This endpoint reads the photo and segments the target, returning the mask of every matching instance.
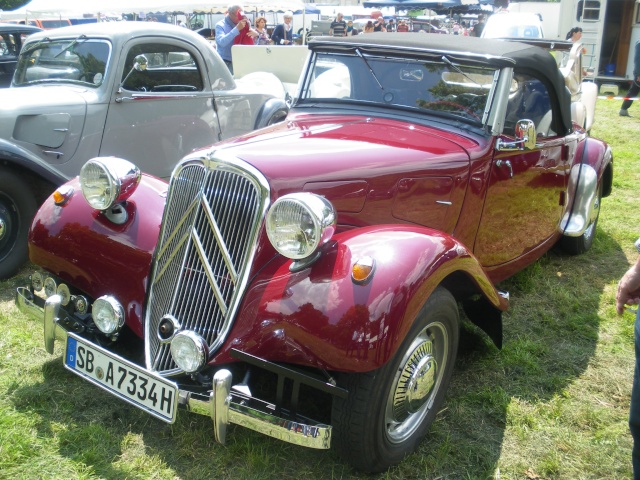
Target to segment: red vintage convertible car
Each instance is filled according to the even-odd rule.
[[[333,447],[358,469],[372,472],[387,469],[416,448],[441,408],[458,349],[459,307],[501,347],[502,315],[509,298],[494,285],[525,267],[558,243],[572,255],[588,250],[594,240],[601,199],[612,192],[613,161],[610,149],[571,121],[571,98],[553,57],[545,49],[515,42],[431,35],[382,33],[345,38],[314,38],[297,99],[285,122],[191,153],[175,168],[169,184],[142,173],[128,160],[106,157],[89,160],[78,177],[58,189],[39,209],[29,233],[31,261],[42,268],[16,296],[21,309],[44,321],[46,349],[52,353],[55,340],[64,340],[64,365],[77,375],[163,420],[174,423],[178,408],[212,417],[217,440],[224,443],[228,424],[235,423],[291,443],[317,448]]]

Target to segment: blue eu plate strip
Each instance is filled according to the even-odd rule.
[[[69,336],[67,339],[67,347],[65,363],[70,367],[75,369],[76,365],[76,351],[77,341]]]

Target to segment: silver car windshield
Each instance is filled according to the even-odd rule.
[[[13,85],[21,86],[39,83],[69,83],[97,87],[102,84],[105,75],[111,49],[110,43],[104,40],[90,39],[83,36],[77,38],[53,40],[46,39],[35,44],[27,45],[19,58],[14,78]]]
[[[355,55],[318,54],[301,95],[301,104],[310,103],[339,102],[375,104],[411,110],[465,120],[471,123],[482,124],[498,73],[495,68],[455,65],[447,59],[441,61],[427,61],[419,59],[369,55],[363,56],[356,51]]]

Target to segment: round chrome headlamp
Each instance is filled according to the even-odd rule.
[[[200,336],[194,332],[190,331],[182,331],[177,333],[171,342],[170,347],[172,358],[180,369],[188,373],[194,372],[200,369],[205,363],[208,357],[209,349],[205,340]]]
[[[132,162],[116,157],[96,157],[85,163],[80,172],[80,183],[84,197],[91,207],[98,210],[106,210],[115,204],[123,201],[130,197],[138,186],[141,176],[140,170]]]
[[[295,260],[305,259],[311,255],[332,237],[335,231],[336,219],[336,213],[331,203],[323,197],[309,193],[297,193],[284,196],[275,201],[268,213],[266,220],[266,228],[269,239],[276,250],[285,257]]]
[[[92,306],[92,314],[94,322],[100,331],[108,335],[111,335],[118,332],[125,322],[124,309],[120,303],[112,296],[105,295],[96,299]]]

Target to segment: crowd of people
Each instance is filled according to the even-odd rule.
[[[265,17],[258,17],[252,26],[250,19],[244,15],[242,5],[233,5],[228,8],[226,16],[215,25],[215,44],[218,52],[233,74],[233,67],[231,52],[233,45],[294,45],[293,26],[292,28],[293,14],[290,10],[284,13],[282,23],[276,25],[270,35],[267,26],[267,21]],[[367,21],[360,30],[356,26],[352,20],[347,21],[342,13],[338,13],[330,26],[329,35],[336,36],[349,36],[374,32],[408,32],[413,31],[428,32],[421,27],[412,25],[410,20],[404,19],[395,20],[390,18],[388,23],[382,15]],[[460,24],[456,22],[452,24],[451,31],[454,35],[480,36],[484,25],[485,19],[484,15],[479,15],[477,23],[467,25],[463,20]],[[428,28],[436,28],[432,26]]]
[[[393,18],[386,22],[384,17],[380,16],[370,19],[365,23],[360,31],[356,28],[353,21],[345,21],[342,13],[338,13],[331,25],[329,34],[333,36],[347,36],[356,35],[361,33],[382,32],[428,32],[421,23],[417,22],[414,26],[412,19],[400,19],[396,22]],[[477,22],[472,24],[465,21],[457,22],[452,22],[449,33],[456,35],[473,36],[480,36],[485,24],[485,19],[484,15],[480,15]],[[437,29],[430,24],[430,28]]]
[[[231,51],[232,46],[237,44],[256,45],[292,45],[294,41],[292,25],[293,15],[291,11],[284,12],[283,22],[277,25],[270,35],[267,26],[267,21],[265,17],[257,17],[253,26],[249,19],[245,16],[240,5],[231,5],[223,19],[215,25],[215,36],[216,48],[232,72]],[[418,26],[414,27],[408,19],[400,19],[396,22],[391,18],[387,23],[382,15],[367,21],[360,30],[356,26],[352,20],[345,20],[343,13],[338,13],[330,26],[329,34],[333,36],[349,36],[373,32],[394,32],[427,31]],[[484,15],[479,15],[477,23],[467,25],[464,21],[452,24],[451,33],[458,35],[480,36],[485,22]]]

